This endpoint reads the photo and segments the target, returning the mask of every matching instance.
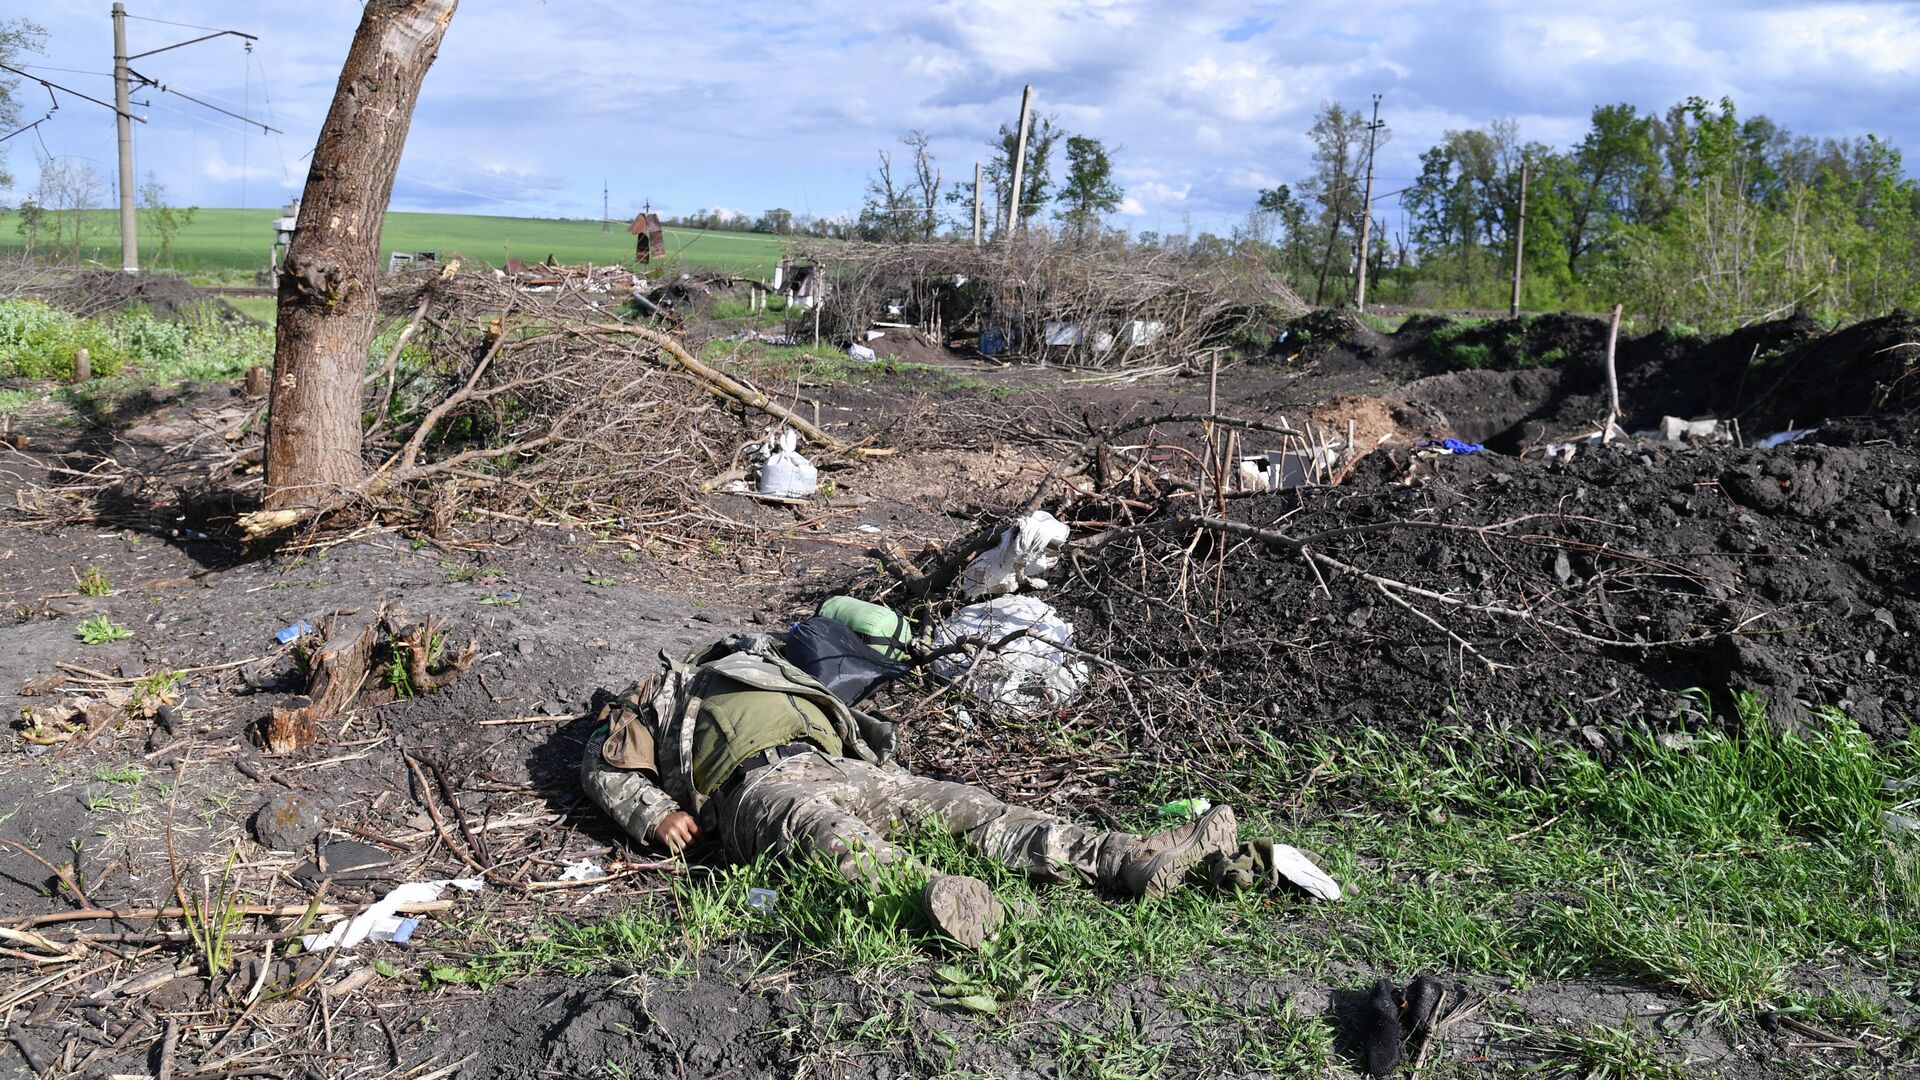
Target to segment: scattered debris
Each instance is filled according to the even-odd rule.
[[[1060,618],[1051,606],[1031,596],[1002,596],[962,608],[940,624],[933,634],[934,649],[965,646],[979,649],[976,657],[959,650],[936,661],[935,672],[943,677],[962,681],[973,694],[987,704],[1018,715],[1028,715],[1072,701],[1090,670],[1085,662],[1072,658],[1073,625]]]
[[[384,932],[389,939],[396,940],[403,921],[396,915],[402,908],[438,901],[446,888],[450,886],[462,891],[474,892],[484,888],[481,880],[469,878],[456,878],[404,884],[396,888],[360,914],[324,933],[304,935],[301,939],[302,947],[310,953],[334,949],[348,950],[358,946],[377,931]]]
[[[970,599],[1010,594],[1023,588],[1044,589],[1049,584],[1043,577],[1058,561],[1058,549],[1070,536],[1069,528],[1047,511],[1032,511],[1002,533],[995,547],[977,557],[966,569],[962,578],[962,593]]]

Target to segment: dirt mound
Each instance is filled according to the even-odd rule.
[[[48,303],[84,317],[140,307],[147,309],[158,319],[172,321],[189,319],[202,312],[210,312],[223,323],[258,323],[217,296],[179,277],[147,274],[127,274],[104,270],[79,272],[62,285],[46,294]]]
[[[1624,428],[1631,431],[1657,428],[1661,417],[1737,419],[1748,438],[1843,417],[1909,413],[1920,404],[1920,325],[1910,313],[1899,312],[1833,332],[1802,316],[1760,324],[1711,339],[1662,331],[1620,342],[1617,355]],[[1404,344],[1412,319],[1394,341],[1404,354],[1425,356],[1427,365],[1451,369],[1410,383],[1391,394],[1389,400],[1451,425],[1455,435],[1508,453],[1546,440],[1596,430],[1608,407],[1604,366],[1605,322],[1587,317],[1559,315],[1467,326],[1423,320]]]
[[[918,364],[941,364],[955,359],[956,354],[917,329],[892,327],[884,330],[884,335],[865,343],[880,357]]]
[[[1550,733],[1588,728],[1601,740],[1625,717],[1683,726],[1710,712],[1731,716],[1741,691],[1763,695],[1776,723],[1803,724],[1820,708],[1842,708],[1879,738],[1899,738],[1920,709],[1920,657],[1911,640],[1920,622],[1920,516],[1914,479],[1920,456],[1902,448],[1800,445],[1783,450],[1616,448],[1553,464],[1487,455],[1450,456],[1418,465],[1411,484],[1404,454],[1375,453],[1348,486],[1262,495],[1233,504],[1228,517],[1241,534],[1186,526],[1142,532],[1142,541],[1101,546],[1054,601],[1077,626],[1080,646],[1209,698],[1228,730],[1292,735],[1352,720],[1412,732],[1427,718],[1457,714],[1468,723],[1499,721]],[[1247,537],[1245,526],[1312,538],[1313,564],[1296,547]]]

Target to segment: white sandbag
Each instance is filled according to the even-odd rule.
[[[849,346],[848,353],[852,359],[864,362],[872,362],[878,359],[876,351],[868,346],[857,343]]]
[[[1024,586],[1039,589],[1047,587],[1048,583],[1042,576],[1058,562],[1058,556],[1052,549],[1068,540],[1069,528],[1046,511],[1035,511],[1018,520],[1013,527],[1003,532],[996,547],[975,558],[962,573],[962,594],[970,599],[1014,593]]]
[[[1004,596],[964,607],[936,628],[933,639],[935,649],[963,641],[976,643],[985,649],[1020,631],[1027,634],[976,658],[957,653],[934,662],[935,673],[950,680],[967,676],[966,686],[985,704],[1020,715],[1030,715],[1071,702],[1088,673],[1087,663],[1073,659],[1056,646],[1072,644],[1073,625],[1061,619],[1050,605],[1031,596]]]
[[[805,498],[815,493],[818,487],[817,469],[809,460],[797,452],[797,434],[788,428],[778,435],[780,450],[773,454],[761,465],[757,481],[757,491],[763,495],[786,498]]]

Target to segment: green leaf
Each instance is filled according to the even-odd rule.
[[[936,968],[935,973],[938,978],[948,983],[963,984],[973,981],[973,976],[964,969],[954,965],[942,965]]]
[[[975,994],[956,999],[956,1003],[971,1012],[982,1014],[990,1014],[998,1011],[998,1003],[992,996],[984,994]]]
[[[398,970],[392,963],[375,957],[371,965],[374,971],[381,976],[389,978],[396,978],[399,974]]]

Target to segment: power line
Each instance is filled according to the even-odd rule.
[[[27,64],[20,66],[31,70],[60,72],[64,73],[79,74],[108,78],[112,77],[112,72],[98,72],[89,70]]]
[[[129,13],[124,16],[129,19],[191,29],[207,30],[211,31],[217,28],[171,21],[149,17],[136,16]]]
[[[174,89],[129,68],[129,72],[142,86],[151,87],[163,92],[179,97],[211,110],[241,121],[251,126],[261,128],[264,133],[285,134],[264,123],[238,113],[219,107],[192,95]]]

